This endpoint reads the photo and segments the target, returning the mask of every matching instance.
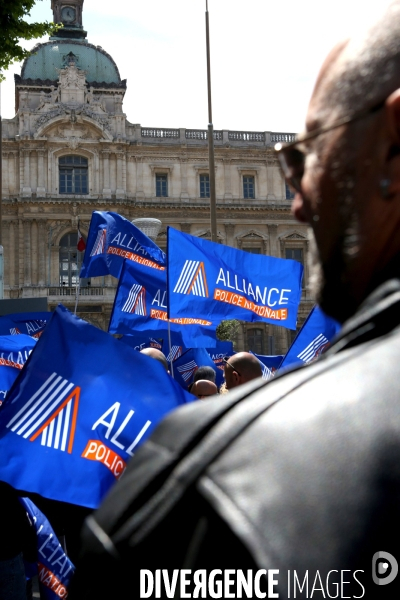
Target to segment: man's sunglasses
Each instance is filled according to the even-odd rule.
[[[301,180],[304,174],[305,159],[307,153],[296,146],[298,146],[325,133],[340,127],[346,124],[356,121],[372,114],[381,109],[385,105],[386,99],[368,109],[364,109],[354,113],[352,116],[345,117],[328,126],[318,128],[310,132],[299,135],[295,141],[287,144],[277,143],[274,148],[278,156],[279,161],[285,177],[288,182],[295,191],[301,192]]]
[[[227,365],[231,367],[235,372],[237,372],[240,377],[241,377],[241,373],[229,362],[229,356],[225,356],[224,358],[223,356],[223,362]]]

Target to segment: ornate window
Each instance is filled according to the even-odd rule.
[[[243,175],[243,197],[246,199],[254,199],[255,197],[255,180],[254,176],[247,175]]]
[[[200,174],[200,198],[209,198],[210,196],[210,186],[209,175],[207,174]]]
[[[68,155],[59,158],[59,190],[60,194],[88,194],[88,159],[84,157],[75,155]]]
[[[253,230],[244,235],[237,236],[237,247],[245,251],[256,254],[263,254],[267,252],[267,238],[263,237],[258,233]]]
[[[156,174],[156,197],[168,197],[168,178],[167,174]]]
[[[83,260],[84,252],[79,252],[77,249],[78,235],[76,232],[64,235],[60,241],[59,248],[59,285],[62,286],[72,287],[77,285],[79,278],[79,274]]]
[[[285,250],[285,258],[295,260],[299,262],[303,265],[304,265],[304,263],[303,248],[290,247],[286,247]]]
[[[247,330],[247,343],[248,349],[257,354],[261,355],[265,354],[264,349],[264,330],[260,328],[252,328]]]

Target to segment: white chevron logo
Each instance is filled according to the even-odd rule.
[[[41,435],[41,445],[58,450],[72,452],[81,388],[58,375],[54,372],[11,419],[5,426],[15,433],[32,442]]]
[[[144,287],[138,284],[134,284],[131,289],[129,293],[128,297],[125,303],[122,308],[122,312],[132,313],[144,316],[147,314],[146,309],[146,305],[145,296],[146,292]]]
[[[99,230],[94,244],[91,252],[90,255],[91,256],[99,255],[104,253],[106,245],[106,229],[103,229]]]
[[[191,294],[204,297],[208,297],[208,290],[204,265],[204,263],[199,261],[186,260],[178,280],[173,291],[174,293]]]

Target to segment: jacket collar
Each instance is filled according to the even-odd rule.
[[[356,313],[345,323],[325,355],[335,354],[345,349],[373,339],[394,329],[400,322],[400,278],[394,278],[385,282],[372,292],[360,306]]]

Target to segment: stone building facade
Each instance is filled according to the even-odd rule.
[[[92,212],[97,209],[114,211],[131,220],[143,217],[159,218],[163,225],[156,242],[164,249],[166,245],[166,226],[171,226],[196,236],[210,238],[208,147],[206,130],[154,128],[130,123],[122,110],[126,86],[112,57],[100,47],[88,43],[82,23],[82,0],[51,0],[55,22],[63,21],[65,27],[46,43],[39,44],[23,64],[21,75],[15,77],[16,113],[14,118],[3,121],[2,159],[3,163],[3,241],[5,261],[4,298],[47,297],[50,310],[61,302],[73,310],[75,303],[75,287],[82,257],[76,248],[78,219],[83,235],[87,233]],[[274,143],[293,139],[293,134],[272,132],[214,131],[215,149],[218,241],[251,252],[299,260],[305,265],[304,287],[298,322],[302,324],[312,306],[307,287],[307,229],[294,220],[290,212],[290,195],[273,151]],[[77,313],[102,329],[107,329],[117,281],[109,276],[83,282]],[[243,323],[240,328],[237,347],[267,354],[285,352],[294,333],[280,327],[258,323]]]

